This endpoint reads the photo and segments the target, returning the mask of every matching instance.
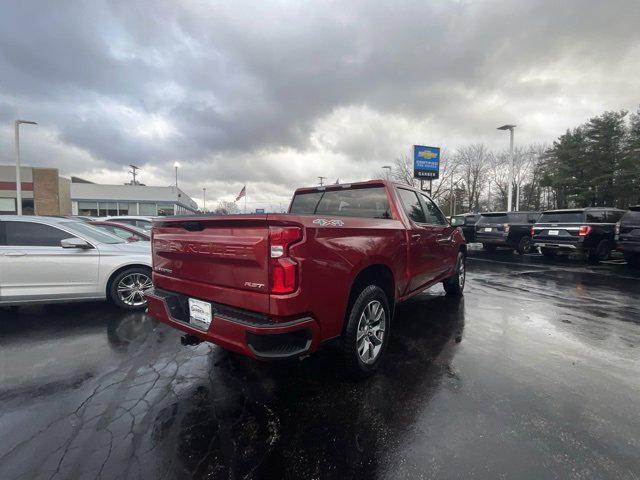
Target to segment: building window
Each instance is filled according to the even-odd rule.
[[[162,216],[167,216],[174,215],[174,205],[172,204],[159,204],[158,207],[157,215]]]
[[[99,209],[98,216],[118,216],[117,203],[113,202],[99,202]]]
[[[137,203],[122,202],[118,202],[118,215],[137,215],[138,213]]]
[[[35,213],[34,204],[34,200],[33,199],[23,198],[22,201],[22,213],[25,215],[34,215]]]
[[[154,203],[140,203],[139,206],[139,215],[146,216],[156,216],[157,214],[156,204]]]
[[[98,217],[98,206],[97,202],[86,202],[78,201],[78,215],[83,216]]]
[[[16,212],[16,203],[14,198],[0,198],[0,214],[15,214]]]

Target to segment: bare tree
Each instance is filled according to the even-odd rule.
[[[214,212],[216,214],[221,215],[225,215],[236,214],[240,212],[240,210],[236,203],[232,201],[227,201],[221,200],[218,205]]]
[[[455,157],[461,185],[465,191],[465,201],[470,212],[480,210],[480,196],[488,184],[488,173],[494,156],[484,144],[472,144],[461,147],[457,151]]]

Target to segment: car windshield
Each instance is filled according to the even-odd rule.
[[[538,221],[538,223],[583,223],[585,220],[585,216],[584,212],[580,211],[568,211],[566,212],[544,212]]]
[[[507,223],[508,219],[508,215],[504,213],[502,214],[481,215],[480,220],[479,218],[478,224],[497,224]]]
[[[124,240],[112,234],[105,232],[98,228],[79,221],[74,221],[70,222],[64,222],[63,225],[67,228],[76,232],[80,235],[100,243],[111,244],[126,243]]]

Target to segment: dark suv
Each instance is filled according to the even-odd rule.
[[[451,225],[457,227],[461,227],[462,230],[467,243],[475,242],[475,227],[478,220],[481,214],[468,213],[463,214],[455,215],[451,218]]]
[[[631,207],[629,211],[625,213],[615,227],[616,235],[617,249],[624,254],[625,258],[629,264],[636,266],[640,266],[640,205]]]
[[[601,207],[587,207],[589,208],[544,211],[532,229],[533,246],[540,248],[542,254],[547,257],[553,257],[559,252],[576,252],[586,254],[588,260],[593,263],[609,258],[611,252],[615,247],[615,225],[621,218],[626,211],[620,209]]]
[[[517,250],[519,254],[527,254],[531,249],[531,227],[536,221],[540,214],[539,212],[489,212],[482,213],[476,225],[475,232],[475,241],[483,243],[483,248],[489,251],[493,251],[498,247],[506,247]]]

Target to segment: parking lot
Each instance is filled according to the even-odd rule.
[[[640,478],[640,417],[637,412],[640,395],[640,274],[619,262],[589,266],[582,261],[474,251],[469,259],[467,289],[463,298],[445,297],[439,285],[398,308],[384,368],[370,379],[355,384],[341,376],[331,348],[301,361],[262,364],[227,353],[212,345],[181,347],[178,332],[137,313],[124,313],[105,303],[1,309],[0,336],[0,479],[178,478]]]

